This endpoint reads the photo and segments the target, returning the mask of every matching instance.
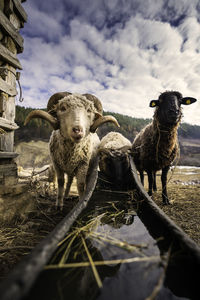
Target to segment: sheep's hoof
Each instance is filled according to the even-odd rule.
[[[163,205],[170,205],[171,204],[168,199],[166,200],[167,199],[163,200]]]

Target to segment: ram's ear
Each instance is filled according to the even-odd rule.
[[[197,101],[197,99],[190,97],[185,97],[181,99],[181,104],[185,105],[189,105]]]
[[[149,105],[150,107],[154,107],[159,106],[159,100],[151,100]]]

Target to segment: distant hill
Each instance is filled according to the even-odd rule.
[[[29,122],[25,127],[24,125],[24,121],[29,112],[33,110],[32,108],[27,108],[20,106],[16,106],[16,118],[15,120],[19,127],[19,129],[15,131],[15,142],[16,144],[22,141],[26,141],[27,142],[33,140],[38,140],[48,141],[52,130],[51,126],[46,121],[39,119],[34,119]],[[103,125],[98,129],[98,133],[100,138],[110,131],[117,131],[121,133],[126,137],[132,142],[136,134],[147,124],[152,121],[149,119],[136,118],[116,113],[108,112],[104,112],[105,115],[110,114],[114,116],[118,121],[120,125],[120,128],[118,128],[113,125],[108,123]],[[188,123],[182,123],[179,128],[179,138],[190,139],[200,139],[200,126],[187,124]]]

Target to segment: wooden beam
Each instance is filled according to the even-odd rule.
[[[3,80],[5,80],[7,75],[8,75],[8,69],[4,67],[1,67],[0,65],[0,76],[1,76]]]
[[[0,151],[0,158],[16,158],[19,154],[15,152],[6,152]]]
[[[4,11],[4,9],[5,5],[4,0],[0,0],[0,10]]]
[[[19,128],[19,127],[16,123],[1,117],[0,118],[0,128],[2,128],[9,131],[15,130]]]
[[[14,175],[16,173],[17,176],[17,168],[16,164],[12,163],[14,164],[6,164],[0,165],[0,173],[3,173],[8,176],[8,175],[12,175],[10,174]],[[14,174],[13,173],[14,170]]]
[[[13,25],[4,14],[1,10],[0,13],[0,25],[5,32],[12,38],[17,47],[18,51],[18,53],[21,53],[23,50],[23,41],[24,41],[21,35],[17,32],[15,27]]]
[[[4,92],[10,96],[15,96],[17,95],[17,91],[15,87],[12,86],[6,82],[1,78],[0,79],[0,91],[3,91]]]
[[[13,0],[14,6],[17,13],[24,22],[27,22],[27,15],[24,9],[19,0]]]
[[[11,51],[10,51],[4,46],[0,43],[0,56],[1,60],[8,62],[9,64],[18,69],[22,70],[22,67],[20,62]]]
[[[8,0],[6,1],[5,2],[4,13],[9,17],[13,12],[13,4],[12,0]]]

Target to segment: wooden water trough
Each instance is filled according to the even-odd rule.
[[[1,300],[36,299],[130,299],[200,299],[199,283],[200,263],[200,248],[177,226],[157,206],[148,195],[138,179],[137,174],[132,158],[130,156],[130,175],[132,179],[132,190],[116,191],[102,188],[101,180],[97,180],[94,171],[90,176],[85,194],[76,206],[55,228],[14,270],[0,286]]]

